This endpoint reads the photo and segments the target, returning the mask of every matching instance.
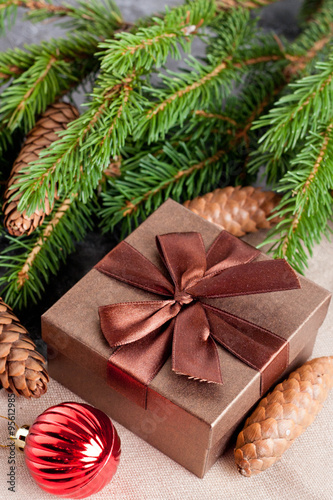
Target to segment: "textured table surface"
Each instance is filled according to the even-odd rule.
[[[122,460],[116,476],[110,485],[91,499],[142,500],[168,499],[201,500],[229,499],[268,500],[331,500],[333,496],[333,465],[332,458],[333,436],[333,391],[322,411],[313,424],[273,468],[252,479],[241,477],[235,469],[231,443],[229,449],[203,479],[199,479],[121,426],[117,425],[122,442]],[[62,275],[51,282],[45,299],[39,307],[26,311],[22,317],[24,323],[36,338],[39,334],[40,314],[45,310],[96,263],[115,243],[115,236],[100,237],[92,232],[78,248],[62,271]],[[30,477],[25,466],[23,454],[16,454],[15,493],[8,491],[7,476],[9,472],[8,450],[1,449],[0,454],[0,482],[2,486],[0,497],[5,500],[13,498],[20,500],[30,499],[45,500],[53,498],[39,489]],[[78,397],[51,379],[48,393],[39,400],[31,401],[17,399],[15,404],[16,420],[18,424],[31,423],[47,407],[65,401],[82,401]],[[302,2],[298,0],[286,0],[271,6],[263,12],[262,25],[292,37],[296,34],[295,16]],[[39,26],[19,22],[11,32],[0,40],[0,50],[62,34],[61,29],[49,24]],[[333,245],[325,241],[316,248],[306,276],[333,292]],[[166,2],[162,0],[119,0],[118,4],[127,20],[132,21],[139,17],[162,9]],[[333,304],[318,335],[313,356],[333,354],[333,336],[332,332]],[[0,415],[7,415],[8,401],[6,391],[0,390]],[[0,427],[0,443],[4,442],[7,427],[4,420]],[[261,232],[247,238],[254,245],[265,235]],[[167,5],[177,5],[180,1],[168,1]]]

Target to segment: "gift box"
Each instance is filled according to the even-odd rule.
[[[272,384],[302,363],[311,355],[317,332],[325,317],[331,293],[302,277],[298,277],[285,262],[273,260],[169,199],[42,316],[42,335],[48,346],[49,374],[55,379],[126,427],[201,478],[223,452],[230,438],[247,413]]]

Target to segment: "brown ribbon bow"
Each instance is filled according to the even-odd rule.
[[[192,378],[222,384],[222,379],[216,341],[241,360],[262,373],[261,390],[263,394],[288,365],[288,344],[285,339],[263,328],[201,301],[201,299],[219,298],[294,289],[300,287],[298,279],[291,267],[283,259],[252,262],[260,252],[223,230],[206,254],[201,235],[194,232],[165,234],[156,237],[157,248],[172,280],[167,279],[157,267],[126,242],[122,242],[97,265],[96,269],[108,276],[163,297],[163,299],[138,302],[118,303],[100,307],[99,312],[102,332],[111,347],[118,347],[109,360],[108,371],[113,384],[120,386],[135,382],[133,392],[142,389],[139,401],[144,407],[147,387],[172,352],[172,370]]]

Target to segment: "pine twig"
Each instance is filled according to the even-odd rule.
[[[33,84],[22,98],[18,105],[17,106],[16,112],[19,113],[23,111],[24,111],[27,102],[29,98],[32,94],[36,90],[43,80],[45,80],[52,67],[56,62],[57,60],[55,56],[51,56],[44,71],[42,73]],[[12,114],[7,126],[11,127],[12,124],[15,120],[15,114]]]
[[[86,200],[91,197],[110,161],[110,157],[117,155],[133,125],[131,114],[133,108],[139,107],[141,98],[138,93],[135,100],[133,96],[136,76],[134,73],[120,80],[116,78],[100,76],[94,92],[95,100],[91,102],[88,110],[70,124],[67,130],[60,134],[61,139],[52,144],[52,154],[49,147],[40,154],[40,160],[29,165],[20,178],[20,191],[22,195],[19,210],[28,204],[29,208],[28,213],[39,205],[42,193],[44,197],[51,195],[50,189],[52,177],[56,176],[59,184],[59,194],[64,197],[79,192],[79,186],[85,189],[79,193],[81,197]]]
[[[203,86],[216,77],[222,72],[231,66],[240,69],[244,66],[248,66],[267,62],[278,61],[282,59],[282,57],[274,54],[273,55],[257,57],[258,58],[251,58],[240,63],[234,63],[233,65],[231,60],[229,66],[227,62],[222,62],[216,66],[209,72],[205,74],[191,85],[187,85],[184,89],[181,89],[173,94],[165,100],[160,103],[146,113],[147,118],[150,119],[157,114],[165,109],[167,105],[193,91]]]
[[[37,256],[43,247],[44,243],[50,236],[54,230],[57,225],[70,207],[73,200],[66,199],[60,206],[55,213],[52,219],[48,222],[41,235],[38,239],[33,248],[26,259],[21,269],[18,273],[18,277],[17,281],[18,285],[18,289],[21,289],[29,278],[29,272]]]
[[[137,211],[138,207],[150,198],[165,190],[173,184],[177,182],[184,177],[188,177],[194,172],[202,169],[216,162],[225,154],[225,150],[222,149],[217,151],[214,155],[188,168],[183,170],[179,170],[174,176],[162,183],[154,189],[148,191],[143,195],[139,201],[135,203],[131,201],[126,201],[126,207],[123,212],[123,216],[126,217],[133,215],[134,212]]]
[[[240,8],[249,9],[254,9],[261,8],[276,2],[278,0],[217,0],[217,7],[221,10],[228,10]]]
[[[0,4],[0,10],[6,9],[11,6],[14,6],[26,8],[32,10],[44,9],[48,11],[48,12],[66,15],[67,13],[72,12],[72,9],[66,7],[54,5],[43,1],[25,0],[6,0]]]
[[[331,23],[329,32],[315,42],[313,46],[302,55],[286,54],[286,57],[291,63],[284,68],[284,72],[286,79],[288,82],[294,77],[304,71],[306,67],[310,62],[314,60],[318,53],[322,51],[332,39],[333,31],[333,23]]]
[[[165,14],[160,18],[154,17],[149,25],[140,27],[134,32],[124,32],[117,34],[114,40],[108,40],[99,46],[105,50],[101,66],[104,71],[125,75],[134,70],[140,68],[142,72],[148,73],[153,66],[157,68],[164,64],[169,56],[179,60],[182,56],[181,48],[187,53],[190,49],[193,36],[197,34],[199,29],[210,23],[214,17],[215,11],[214,1],[206,0],[194,0],[185,5],[171,9],[166,8]]]
[[[294,84],[290,84],[293,94],[282,97],[268,115],[263,116],[255,125],[255,128],[270,126],[269,130],[264,134],[260,141],[262,143],[261,150],[268,151],[274,151],[277,156],[295,146],[295,141],[303,138],[308,130],[309,122],[310,112],[317,114],[320,109],[320,119],[322,123],[328,120],[333,110],[333,103],[330,104],[330,97],[333,86],[333,58],[327,63],[318,63],[319,73],[305,77]]]
[[[160,178],[153,189],[148,189],[144,191],[141,187],[142,185],[142,179],[147,179],[147,167],[144,160],[142,162],[142,171],[137,173],[139,193],[131,199],[126,199],[126,196],[121,196],[126,190],[124,185],[128,182],[134,191],[135,178],[130,169],[127,175],[125,168],[124,178],[116,179],[111,185],[111,193],[104,193],[104,208],[101,213],[105,222],[105,227],[111,227],[117,222],[123,220],[132,218],[137,219],[139,213],[144,216],[147,211],[142,208],[148,203],[151,208],[153,198],[159,200],[155,205],[155,209],[163,200],[165,192],[165,197],[172,195],[176,200],[182,197],[178,191],[173,191],[174,187],[179,184],[184,186],[184,180],[192,178],[194,185],[195,183],[193,176],[198,174],[202,171],[207,171],[211,168],[220,167],[219,175],[223,174],[220,162],[244,140],[246,144],[249,141],[247,135],[251,127],[253,122],[271,100],[272,94],[266,95],[248,117],[243,127],[235,130],[234,134],[224,148],[216,149],[212,155],[202,159],[199,162],[190,164],[187,168],[182,167],[178,169],[174,169],[170,174]],[[168,144],[153,155],[155,159],[150,168],[160,169],[162,161],[160,157],[164,157],[169,148]],[[191,141],[192,137],[188,137],[172,143],[171,148],[179,146],[179,152],[181,152],[187,140]],[[111,202],[111,210],[108,209],[110,195],[116,199],[120,194],[119,203],[115,202],[116,209]],[[175,157],[171,150],[167,157],[166,161]],[[149,162],[149,155],[147,155],[147,162]],[[198,116],[203,116],[200,112]],[[186,148],[190,151],[191,147]],[[210,118],[209,112],[207,117]],[[180,164],[182,160],[180,156]]]
[[[332,218],[333,212],[332,200],[330,192],[333,187],[333,113],[328,123],[317,127],[317,131],[308,131],[303,144],[290,162],[289,169],[281,180],[278,191],[285,193],[278,208],[278,213],[283,219],[274,230],[270,232],[264,244],[270,244],[275,256],[280,257],[285,257],[296,270],[303,274],[307,264],[308,254],[312,254],[314,243],[319,243],[323,235],[328,236],[330,231],[327,221]]]
[[[3,33],[5,29],[5,25],[10,28],[14,25],[17,15],[18,8],[24,8],[28,10],[32,14],[37,11],[47,12],[52,15],[67,15],[70,10],[69,8],[60,6],[53,5],[42,0],[41,1],[25,0],[3,0],[0,4],[0,33]]]
[[[12,307],[19,308],[25,307],[32,302],[37,302],[49,280],[51,274],[56,274],[59,270],[61,261],[65,261],[66,257],[75,249],[74,242],[82,239],[85,235],[87,230],[92,228],[91,215],[94,209],[92,204],[83,204],[74,198],[58,202],[50,216],[45,219],[43,226],[30,236],[24,236],[17,238],[5,235],[8,242],[7,248],[0,254],[0,268],[4,271],[0,278],[0,288],[5,299]]]
[[[72,5],[55,5],[43,0],[4,0],[0,6],[0,16],[2,27],[7,16],[10,25],[10,15],[16,15],[16,9],[19,7],[24,8],[28,11],[27,15],[29,19],[36,22],[55,17],[59,18],[70,18],[66,21],[62,25],[76,29],[85,28],[85,31],[94,33],[98,36],[105,35],[111,27],[116,28],[114,24],[123,25],[122,17],[113,0],[106,0],[104,5],[88,2],[81,0],[76,0],[76,4]],[[111,22],[109,29],[106,25]],[[89,30],[89,22],[92,26]]]
[[[131,132],[134,125],[134,112],[140,112],[145,98],[135,91],[134,87],[141,87],[140,77],[144,69],[140,67],[138,72],[132,70],[124,75],[111,76],[108,71],[112,49],[116,41],[109,40],[101,45],[105,49],[101,65],[102,71],[93,93],[93,101],[89,104],[90,109],[71,125],[66,133],[61,135],[61,140],[42,153],[40,162],[30,165],[26,176],[22,178],[21,190],[23,194],[20,207],[24,204],[29,204],[28,212],[32,212],[38,205],[48,191],[50,184],[50,176],[59,174],[59,190],[64,197],[68,196],[79,191],[83,200],[91,196],[109,162],[111,156],[119,155],[122,146],[127,136]],[[186,11],[184,7],[172,9],[165,17],[163,22],[178,16],[181,22],[186,21],[199,23],[203,7],[211,17],[214,11],[212,2],[205,0],[196,0],[191,3],[191,8]],[[86,172],[93,163],[93,174],[94,180],[86,182]],[[72,164],[72,173],[68,168],[68,160]],[[39,195],[44,194],[38,201],[35,189]],[[82,139],[86,139],[85,145]]]
[[[227,68],[226,62],[220,62],[212,71],[208,72],[203,76],[193,83],[188,85],[184,88],[179,90],[168,97],[168,98],[154,106],[154,107],[147,111],[146,116],[148,120],[155,116],[159,113],[163,111],[167,106],[177,99],[182,97],[187,94],[193,91],[198,89],[219,75],[221,72]]]
[[[237,127],[237,122],[233,119],[226,115],[224,115],[216,113],[211,113],[207,112],[204,110],[196,110],[195,113],[196,116],[201,116],[205,118],[211,118],[219,120],[225,121],[236,127]]]
[[[319,169],[322,165],[329,142],[331,140],[331,136],[333,129],[333,122],[331,122],[326,129],[323,134],[323,138],[321,147],[317,156],[316,157],[313,167],[305,181],[302,186],[298,192],[301,198],[303,198],[303,202],[302,206],[299,202],[299,207],[293,215],[292,220],[290,227],[289,233],[284,237],[281,243],[281,253],[283,257],[287,256],[289,252],[289,246],[291,238],[293,237],[296,231],[307,206],[309,198],[309,193],[312,184],[315,180],[318,173]],[[294,192],[294,196],[297,194]]]

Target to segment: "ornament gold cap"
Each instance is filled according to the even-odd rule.
[[[11,436],[11,439],[14,440],[15,445],[16,449],[17,449],[23,452],[25,447],[26,441],[26,439],[28,435],[30,426],[26,425],[24,425],[18,429],[15,435],[16,436]]]
[[[13,423],[17,429],[15,436],[10,434],[9,439],[13,441],[14,441],[15,447],[19,450],[23,452],[25,447],[26,441],[26,439],[28,435],[30,426],[26,425],[24,425],[20,427],[11,419],[7,417],[0,415],[0,419],[1,418],[5,419]],[[12,446],[12,444],[10,445],[11,444],[4,445],[0,444],[0,447],[5,448]]]

